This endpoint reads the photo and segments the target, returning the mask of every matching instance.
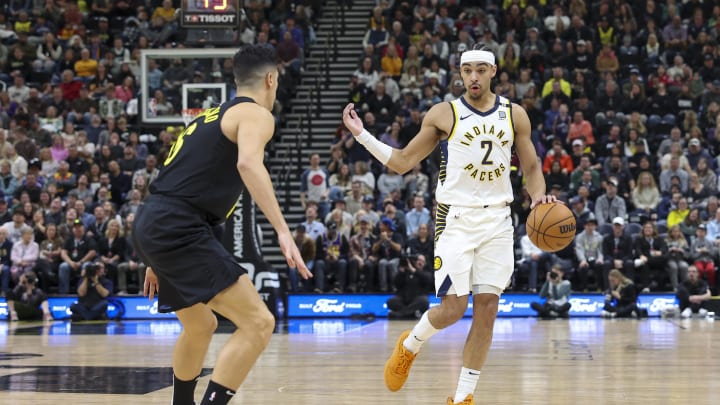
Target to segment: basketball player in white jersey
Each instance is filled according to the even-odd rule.
[[[436,226],[434,263],[436,291],[442,303],[426,311],[413,329],[401,335],[390,358],[386,363],[384,377],[388,389],[395,392],[402,387],[409,374],[410,368],[423,343],[440,330],[450,326],[463,317],[471,291],[473,302],[473,320],[463,353],[463,363],[455,396],[447,398],[447,404],[474,404],[473,394],[489,349],[500,296],[512,275],[514,262],[513,229],[509,205],[513,198],[510,176],[511,147],[515,146],[534,206],[540,203],[555,201],[553,196],[545,195],[546,186],[530,136],[531,128],[529,119],[524,109],[493,93],[489,87],[497,69],[493,53],[483,50],[470,50],[461,55],[461,74],[467,91],[460,99],[435,105],[426,113],[419,132],[404,149],[395,149],[379,141],[366,131],[352,104],[347,105],[343,112],[344,124],[372,155],[385,165],[400,173],[408,172],[440,143],[442,158],[436,195],[438,203]]]

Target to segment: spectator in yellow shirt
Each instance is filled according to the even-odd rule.
[[[162,6],[155,9],[152,15],[152,19],[157,17],[161,17],[166,23],[171,23],[175,22],[176,18],[176,9],[172,5],[172,0],[163,0]]]
[[[689,213],[689,208],[687,200],[685,197],[681,197],[678,201],[677,206],[669,212],[667,219],[667,227],[670,228],[681,223]]]
[[[386,49],[386,54],[381,59],[381,70],[394,78],[392,79],[399,80],[402,73],[402,59],[398,55],[396,46],[388,46]]]
[[[560,83],[560,89],[567,97],[571,97],[572,88],[570,83],[563,78],[563,68],[560,66],[556,66],[552,68],[552,77],[544,83],[542,90],[541,97],[544,98],[552,92],[553,87],[553,83],[557,81]]]
[[[87,48],[83,48],[80,53],[81,58],[75,62],[74,67],[75,74],[82,80],[86,82],[90,80],[97,74],[98,66],[98,62],[95,60],[90,58],[90,53]]]

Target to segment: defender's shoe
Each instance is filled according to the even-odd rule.
[[[397,341],[396,345],[390,357],[385,364],[384,375],[385,384],[390,391],[397,391],[401,389],[408,377],[411,366],[416,356],[404,347],[403,342],[409,335],[411,331],[407,330],[401,334]]]
[[[447,400],[447,405],[475,405],[472,394],[468,394],[464,400],[462,401],[464,402],[457,403],[453,402],[453,397],[448,397]]]

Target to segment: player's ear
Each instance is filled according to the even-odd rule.
[[[273,71],[271,70],[266,73],[265,79],[265,83],[267,88],[272,88],[279,75],[277,70]]]

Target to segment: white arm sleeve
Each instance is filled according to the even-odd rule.
[[[363,130],[363,132],[355,138],[361,144],[377,159],[385,166],[389,160],[392,154],[393,148],[390,146],[385,144],[377,139],[366,130]]]

